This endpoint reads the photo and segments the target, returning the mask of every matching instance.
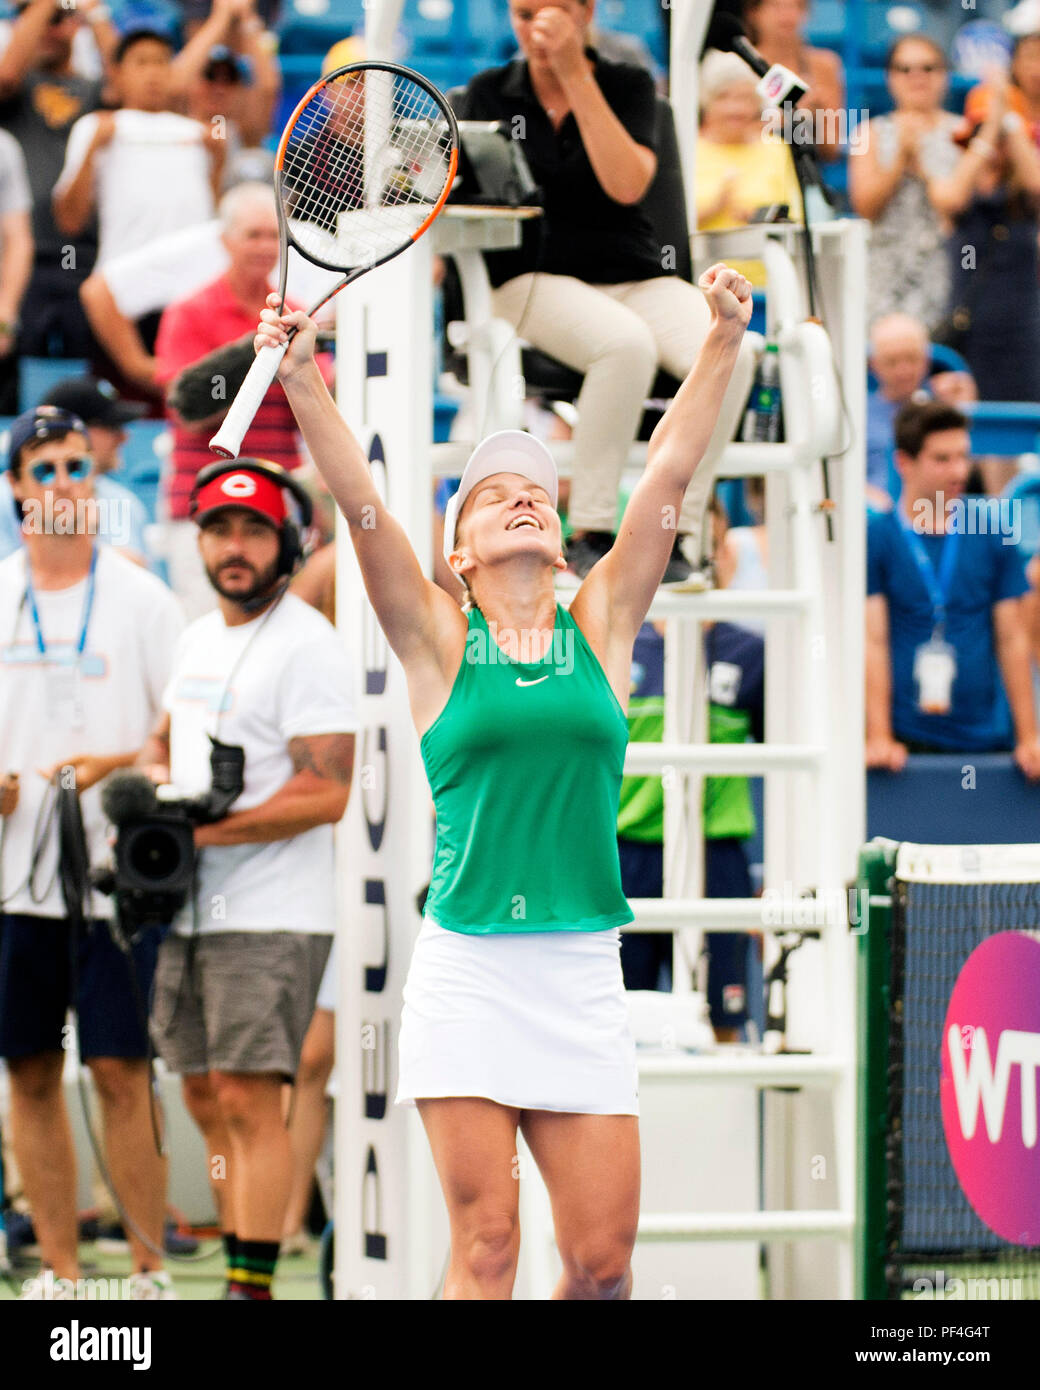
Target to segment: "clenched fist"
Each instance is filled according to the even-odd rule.
[[[750,321],[753,310],[752,287],[748,279],[722,263],[716,263],[703,273],[698,281],[698,286],[705,294],[711,311],[713,324],[720,323],[745,329]]]

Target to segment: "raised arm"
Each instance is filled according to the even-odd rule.
[[[157,392],[156,371],[156,359],[149,353],[134,322],[121,312],[102,271],[96,270],[83,283],[78,293],[93,334],[129,379],[151,391]]]
[[[630,647],[648,611],[671,554],[684,494],[707,448],[753,307],[750,281],[724,265],[716,263],[701,276],[698,286],[705,292],[711,312],[710,329],[691,370],[654,431],[648,447],[646,467],[631,496],[615,542],[608,554],[592,569],[571,606],[576,617],[584,611],[595,626],[605,625],[612,638]]]
[[[20,88],[27,74],[37,61],[43,37],[48,27],[55,8],[54,0],[30,0],[29,4],[16,15],[11,26],[9,41],[0,58],[0,100],[4,100],[14,95]]]
[[[869,131],[869,137],[862,149],[849,159],[848,175],[849,197],[852,208],[859,217],[872,220],[884,210],[915,163],[918,132],[913,122],[897,119],[898,142],[894,159],[889,165],[882,165],[878,156],[878,139],[875,127]]]
[[[214,0],[209,15],[172,61],[170,69],[171,95],[179,110],[186,110],[191,85],[200,78],[205,69],[210,51],[215,45],[230,44],[231,31],[244,6],[244,0]]]
[[[612,110],[590,69],[584,53],[581,30],[567,12],[555,5],[538,11],[532,26],[532,39],[545,55],[566,95],[579,130],[584,148],[600,185],[608,197],[621,204],[635,204],[643,199],[655,175],[657,164],[655,152],[635,141]]]
[[[299,328],[278,370],[282,385],[310,453],[346,521],[370,601],[392,648],[404,664],[429,658],[444,672],[459,654],[450,652],[441,637],[446,627],[465,627],[459,607],[444,591],[426,578],[402,526],[386,507],[375,486],[364,450],[338,411],[314,360],[316,325],[301,312],[277,315],[278,295],[270,295],[255,342],[256,348],[287,341],[286,327]]]
[[[0,215],[0,357],[5,357],[12,350],[17,333],[21,302],[30,279],[33,263],[34,245],[29,211],[19,210]]]
[[[277,59],[277,37],[265,25],[255,10],[255,4],[250,0],[246,13],[240,23],[240,52],[249,59],[252,70],[252,81],[242,94],[242,101],[239,117],[239,127],[243,142],[247,147],[260,145],[270,132],[275,111],[282,90],[281,71]]]
[[[95,210],[95,177],[97,156],[112,140],[115,134],[115,112],[101,111],[80,119],[91,122],[89,127],[81,126],[78,121],[71,131],[65,166],[52,194],[54,220],[60,231],[67,236],[76,236],[83,232]]]

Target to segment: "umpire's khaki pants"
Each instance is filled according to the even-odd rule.
[[[614,532],[619,484],[649,391],[659,366],[681,379],[688,374],[710,325],[710,313],[703,292],[675,275],[613,285],[591,285],[572,277],[539,273],[517,276],[492,293],[495,314],[513,324],[521,338],[585,376],[577,402],[578,420],[574,433],[575,454],[568,517],[574,529]],[[755,358],[746,338],[721,404],[718,422],[707,450],[686,493],[677,529],[699,547],[702,522],[718,458],[734,435],[751,386]]]

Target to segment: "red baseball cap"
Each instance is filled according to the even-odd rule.
[[[245,466],[220,475],[201,488],[197,497],[194,519],[199,526],[203,526],[216,512],[231,508],[239,508],[258,513],[274,527],[280,528],[288,516],[283,488],[273,478],[259,471],[253,471]]]

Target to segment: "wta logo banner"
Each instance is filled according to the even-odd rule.
[[[1012,1244],[1040,1246],[1040,1147],[1038,1143],[1037,1086],[1040,1063],[1040,943],[1024,933],[1009,931],[989,937],[972,952],[959,973],[947,1010],[942,1037],[941,1104],[944,1129],[951,1160],[961,1186],[974,1211],[991,1230]]]

